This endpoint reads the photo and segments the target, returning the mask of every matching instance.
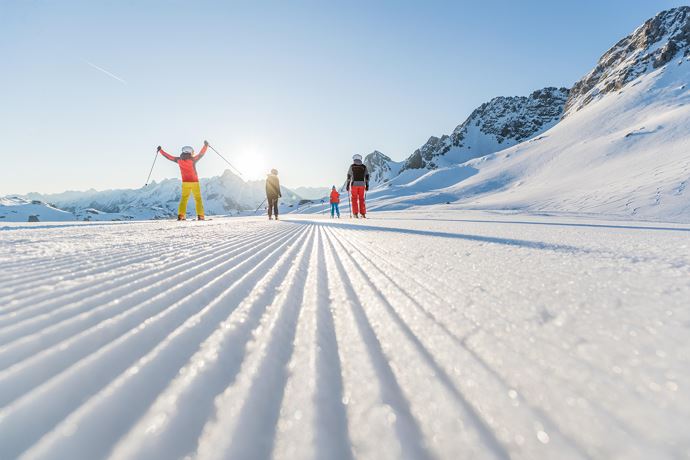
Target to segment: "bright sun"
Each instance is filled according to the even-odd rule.
[[[268,171],[265,159],[261,154],[250,152],[246,152],[237,157],[237,167],[245,178],[250,180],[263,179],[268,172]]]

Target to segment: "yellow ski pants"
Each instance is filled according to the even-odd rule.
[[[202,199],[200,186],[199,182],[182,182],[182,191],[181,198],[178,209],[178,214],[183,216],[186,214],[187,204],[190,196],[193,192],[196,208],[197,216],[204,216],[204,209]]]

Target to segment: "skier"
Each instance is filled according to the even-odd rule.
[[[182,180],[182,189],[181,198],[178,209],[178,221],[185,220],[187,205],[190,194],[193,194],[196,206],[197,220],[205,220],[204,210],[198,176],[196,169],[196,164],[205,154],[209,144],[205,139],[203,146],[198,155],[194,155],[194,149],[190,146],[186,146],[181,149],[181,155],[178,157],[173,156],[164,151],[161,146],[157,146],[157,151],[163,155],[166,159],[177,163],[180,169]]]
[[[351,193],[352,203],[352,211],[355,218],[357,218],[360,213],[362,218],[366,218],[365,191],[368,191],[369,185],[369,174],[365,164],[363,164],[361,155],[355,154],[353,157],[353,163],[350,167],[347,174],[347,191]]]
[[[266,193],[268,205],[268,216],[270,221],[272,218],[272,214],[275,215],[275,220],[278,220],[278,199],[282,196],[278,176],[278,172],[276,169],[272,169],[266,180]]]
[[[331,214],[331,218],[334,218],[334,214],[337,213],[337,217],[340,218],[339,204],[340,200],[340,196],[337,190],[335,185],[333,185],[330,194]]]

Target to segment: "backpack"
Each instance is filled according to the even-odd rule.
[[[351,168],[352,170],[352,181],[354,182],[359,181],[364,182],[366,179],[366,166],[363,164],[352,164]]]

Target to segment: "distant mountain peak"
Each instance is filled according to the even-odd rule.
[[[618,42],[600,58],[596,67],[573,86],[565,108],[565,116],[572,114],[605,94],[617,91],[640,76],[664,66],[681,53],[684,58],[690,55],[690,7],[684,6],[661,12],[647,21],[632,33]]]
[[[402,170],[417,169],[435,169],[445,161],[451,163],[460,163],[470,159],[489,154],[535,136],[554,125],[560,118],[569,93],[567,88],[546,87],[533,92],[528,96],[507,97],[503,96],[496,97],[476,108],[464,122],[456,127],[452,134],[439,137],[431,136],[425,144],[414,152],[405,162]]]
[[[377,150],[375,150],[365,156],[363,162],[367,167],[370,177],[370,183],[372,187],[386,182],[391,178],[399,173],[400,169],[400,162],[395,162],[389,157],[383,153]]]

